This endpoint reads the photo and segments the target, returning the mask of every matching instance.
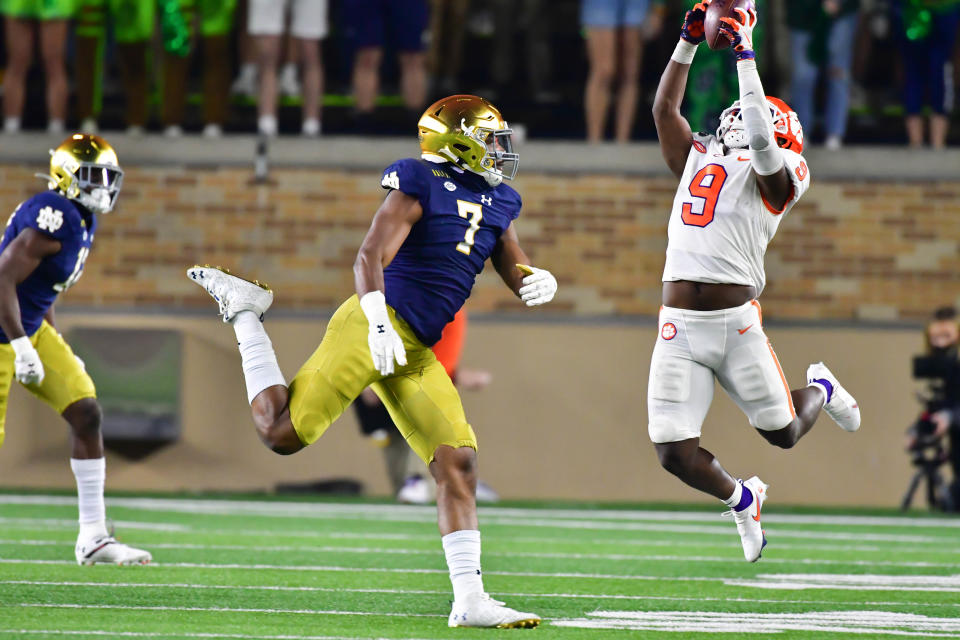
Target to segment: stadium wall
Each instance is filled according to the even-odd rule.
[[[221,263],[270,283],[279,292],[269,325],[285,373],[290,377],[320,339],[327,313],[351,292],[354,253],[381,198],[378,170],[397,157],[415,154],[410,142],[374,144],[366,140],[325,139],[321,146],[282,141],[271,151],[274,162],[268,185],[251,184],[251,140],[146,142],[121,138],[115,141],[128,172],[118,211],[103,220],[83,278],[57,306],[60,328],[113,326],[175,329],[183,333],[182,441],[134,464],[110,455],[110,487],[117,489],[270,489],[276,482],[347,476],[363,480],[371,493],[386,493],[387,483],[379,453],[359,437],[352,415],[346,415],[318,444],[291,458],[272,455],[257,440],[250,424],[233,334],[215,320],[212,302],[184,277],[184,268],[196,262]],[[464,396],[468,414],[480,437],[482,475],[506,497],[624,500],[694,500],[699,497],[660,470],[646,436],[646,381],[665,245],[666,222],[675,188],[654,145],[602,146],[531,144],[524,149],[524,169],[516,184],[526,204],[517,228],[534,261],[555,271],[562,286],[555,302],[539,310],[525,310],[490,272],[483,274],[468,307],[474,316],[464,362],[493,371],[496,381],[488,391]],[[891,505],[898,501],[911,471],[902,449],[902,434],[917,410],[908,376],[909,356],[921,348],[919,324],[936,305],[960,302],[960,183],[951,167],[960,166],[960,153],[888,153],[875,149],[809,156],[815,183],[786,221],[767,255],[769,285],[762,296],[765,318],[789,380],[798,384],[810,359],[825,358],[857,394],[864,411],[863,432],[850,437],[825,418],[794,453],[775,450],[755,435],[729,400],[719,392],[704,438],[735,473],[758,473],[773,484],[778,500],[793,503]],[[6,443],[0,453],[0,487],[71,487],[66,429],[56,416],[17,387],[8,406]],[[8,210],[35,191],[42,158],[26,168],[17,149],[44,149],[48,140],[11,141],[0,148],[0,205]]]

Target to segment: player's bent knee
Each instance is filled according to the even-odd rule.
[[[290,455],[304,448],[303,444],[293,427],[288,416],[268,424],[257,423],[258,434],[263,444],[276,453],[282,455]]]
[[[795,424],[795,420],[783,427],[775,430],[763,429],[758,428],[759,433],[771,444],[783,449],[790,449],[799,441],[798,430]]]
[[[99,432],[102,420],[102,412],[99,403],[93,398],[85,398],[75,402],[70,405],[63,411],[62,415],[69,424],[75,435],[82,437],[88,435],[93,435]]]
[[[678,442],[656,444],[656,448],[659,462],[663,468],[672,474],[679,477],[683,477],[691,461],[691,457],[689,451]]]
[[[453,448],[446,445],[439,446],[434,455],[434,459],[429,466],[431,472],[438,484],[453,483],[464,481],[470,482],[475,477],[477,464],[476,457],[476,450],[471,447],[463,447]]]

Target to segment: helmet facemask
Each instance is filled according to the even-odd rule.
[[[767,96],[767,101],[777,145],[782,148],[802,153],[803,143],[803,131],[795,112],[779,99]],[[723,111],[720,117],[720,123],[716,132],[716,136],[728,149],[740,149],[749,147],[739,99]]]
[[[75,175],[75,183],[77,191],[75,198],[78,202],[95,213],[102,214],[109,213],[114,207],[122,186],[123,172],[119,167],[110,165],[81,163]]]
[[[504,179],[511,180],[515,177],[519,167],[519,154],[513,151],[512,138],[513,130],[509,128],[489,131],[485,141],[486,153],[482,160],[481,164],[486,172],[484,176],[491,185],[495,186]],[[490,181],[492,176],[495,182]]]

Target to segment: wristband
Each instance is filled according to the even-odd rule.
[[[697,50],[697,46],[681,38],[678,43],[671,57],[672,60],[680,64],[691,65]]]
[[[389,318],[386,305],[384,292],[378,290],[374,290],[363,295],[359,300],[361,308],[367,319],[371,325],[376,324],[384,325],[389,323]]]
[[[9,343],[14,350],[18,357],[35,350],[28,336],[22,336],[12,340]]]

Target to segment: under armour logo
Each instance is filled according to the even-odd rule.
[[[379,324],[378,323],[377,328],[379,334],[384,334],[385,332],[385,327],[383,324]]]
[[[487,205],[492,205],[493,200],[491,196],[481,195],[481,203]]]

